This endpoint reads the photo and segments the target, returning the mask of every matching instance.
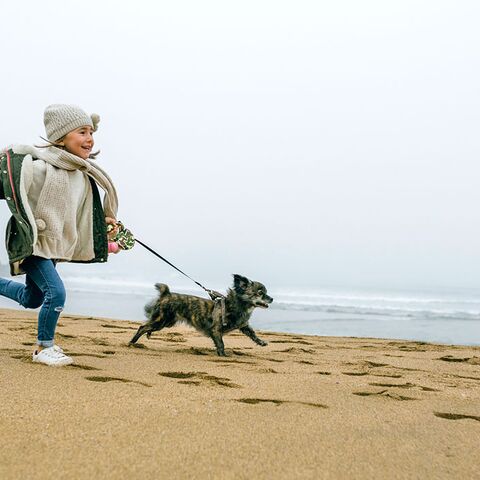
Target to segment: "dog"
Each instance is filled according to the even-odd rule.
[[[268,295],[265,287],[261,282],[252,281],[242,275],[234,274],[233,288],[229,288],[225,301],[224,316],[220,303],[200,297],[175,293],[171,293],[167,285],[158,283],[155,286],[159,293],[159,297],[145,306],[145,313],[148,321],[140,327],[128,344],[134,345],[142,335],[146,334],[149,339],[152,332],[171,327],[180,322],[185,322],[213,340],[218,356],[225,356],[223,335],[232,331],[238,329],[260,346],[266,346],[267,342],[260,339],[249,325],[249,320],[253,311],[257,307],[267,309],[274,299]]]

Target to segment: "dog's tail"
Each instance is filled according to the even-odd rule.
[[[144,309],[145,315],[148,320],[151,320],[153,316],[153,314],[157,307],[157,302],[158,301],[154,300],[145,305]]]
[[[158,298],[145,305],[144,309],[145,315],[148,320],[152,320],[152,318],[157,317],[159,313],[159,307]],[[164,284],[156,283],[155,287],[159,292],[159,299],[165,296],[170,295],[170,291],[168,286]]]
[[[156,283],[155,286],[155,288],[159,291],[160,297],[168,295],[170,295],[170,291],[168,286],[166,284]]]

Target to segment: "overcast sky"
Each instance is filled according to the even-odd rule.
[[[476,1],[409,0],[265,1],[49,1],[1,1],[1,91],[0,144],[36,143],[43,134],[43,110],[49,103],[73,103],[102,117],[95,141],[102,152],[98,160],[115,180],[120,198],[119,216],[139,237],[201,281],[228,285],[231,272],[241,273],[274,286],[390,286],[410,288],[421,286],[478,286],[480,282],[480,220],[479,216],[480,102],[480,4]],[[139,247],[113,259],[106,272],[124,271],[125,276],[171,278],[171,270]],[[88,274],[92,267],[78,266],[76,272]],[[0,210],[3,224],[8,214],[5,204]]]

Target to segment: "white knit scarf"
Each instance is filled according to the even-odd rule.
[[[105,192],[104,203],[103,203],[105,215],[111,217],[116,218],[118,207],[118,199],[116,190],[111,179],[108,175],[100,166],[89,159],[85,160],[77,156],[57,147],[51,146],[43,151],[37,150],[37,158],[44,160],[48,165],[46,178],[43,190],[55,192],[68,190],[68,180],[62,171],[68,171],[79,170],[85,173],[92,178],[102,189]],[[45,203],[52,205],[48,200],[48,194],[45,197]],[[59,204],[56,206],[61,208]],[[65,205],[64,208],[69,208]]]

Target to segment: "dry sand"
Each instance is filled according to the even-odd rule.
[[[302,478],[479,479],[480,471],[480,349],[402,341],[349,338],[332,338],[264,332],[260,335],[271,343],[262,349],[238,332],[225,337],[228,358],[217,357],[210,340],[187,328],[164,330],[140,341],[144,348],[126,347],[138,323],[63,315],[55,340],[76,360],[74,366],[55,368],[31,363],[30,357],[36,332],[36,314],[0,309],[0,475],[2,479],[100,478],[129,479],[195,478],[242,479]]]

